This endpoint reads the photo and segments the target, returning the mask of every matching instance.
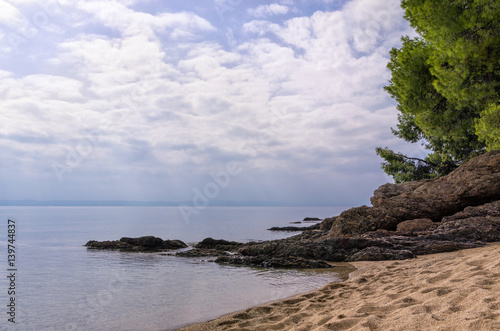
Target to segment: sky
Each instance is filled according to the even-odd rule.
[[[384,146],[417,156],[425,154],[421,146],[405,144],[390,133],[397,122],[396,104],[383,89],[391,77],[386,67],[391,48],[400,46],[401,36],[415,34],[405,20],[398,0],[305,0],[251,1],[233,0],[195,1],[125,0],[121,1],[63,0],[54,1],[0,0],[0,200],[80,200],[187,201],[198,207],[223,201],[258,201],[277,204],[347,206],[369,204],[369,198],[377,187],[391,180],[380,168],[381,161],[374,148]]]

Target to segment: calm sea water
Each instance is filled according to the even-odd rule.
[[[169,330],[192,323],[210,319],[252,306],[306,292],[339,279],[339,275],[331,271],[303,271],[224,266],[201,259],[179,258],[152,253],[128,253],[87,250],[83,245],[89,240],[116,240],[123,236],[135,237],[153,235],[166,239],[179,239],[189,243],[195,243],[207,237],[240,241],[281,239],[291,234],[266,231],[270,226],[286,226],[305,217],[329,217],[339,214],[345,207],[213,207],[204,209],[187,224],[176,207],[0,207],[0,241],[2,252],[0,287],[1,299],[0,330]],[[16,220],[16,324],[8,323],[7,306],[9,302],[7,271],[7,218]]]

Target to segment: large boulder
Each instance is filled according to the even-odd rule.
[[[330,235],[333,237],[337,237],[347,235],[355,235],[379,229],[395,230],[400,220],[389,215],[385,209],[365,206],[358,207],[349,209],[341,213],[332,224]]]
[[[397,227],[396,231],[404,233],[413,233],[419,231],[424,231],[429,229],[433,226],[437,224],[431,220],[426,218],[421,218],[423,219],[419,219],[404,221],[398,224]]]
[[[458,168],[448,175],[432,180],[426,180],[397,184],[385,184],[375,191],[371,201],[373,207],[359,207],[350,209],[340,214],[333,223],[329,233],[331,237],[358,235],[370,231],[381,229],[392,231],[396,230],[398,224],[404,221],[425,218],[437,222],[443,218],[459,212],[470,206],[476,206],[486,204],[500,199],[500,151],[492,151],[475,158]]]

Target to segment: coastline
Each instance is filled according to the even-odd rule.
[[[229,314],[213,320],[184,327],[177,331],[226,330],[486,330],[500,330],[500,243],[496,242],[482,247],[443,253],[424,255],[410,260],[351,262],[358,269],[351,273],[348,280],[341,282],[334,282],[314,291]]]

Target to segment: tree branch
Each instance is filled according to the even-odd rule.
[[[406,155],[399,154],[401,157],[407,160],[413,160],[421,162],[429,165],[435,168],[436,166],[437,168],[437,164],[418,158],[405,156]]]

